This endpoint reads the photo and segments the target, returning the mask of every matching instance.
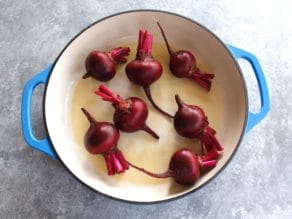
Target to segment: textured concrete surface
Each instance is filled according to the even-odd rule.
[[[241,1],[193,1],[189,0],[141,1],[121,0],[113,1],[101,0],[67,1],[63,0],[41,1],[33,0],[25,1],[0,0],[0,98],[1,103],[0,126],[0,218],[82,218],[256,218],[292,218],[292,136],[292,116],[291,112],[292,98],[292,73],[292,43],[292,4],[290,0],[268,1],[255,1],[251,0]],[[25,83],[40,70],[53,61],[66,43],[83,28],[98,19],[116,12],[140,8],[148,8],[168,10],[182,14],[198,21],[213,31],[225,42],[242,48],[256,54],[261,63],[269,84],[272,106],[269,116],[245,137],[234,158],[223,172],[206,186],[192,194],[176,200],[157,204],[141,205],[122,202],[97,194],[80,183],[71,176],[59,162],[29,148],[23,140],[20,125],[20,110],[22,89]],[[37,134],[40,138],[45,135],[42,119],[41,104],[43,91],[41,86],[36,92],[34,98],[33,123]],[[241,62],[248,85],[251,108],[257,110],[259,103],[259,97],[255,81],[249,67],[245,62]]]

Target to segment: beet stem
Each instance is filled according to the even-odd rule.
[[[142,172],[152,177],[157,178],[167,178],[175,176],[175,175],[174,171],[168,170],[166,172],[162,173],[153,173],[149,171],[144,169],[144,168],[139,167],[129,162],[128,161],[129,166],[133,167],[134,169],[138,169],[137,170]]]
[[[144,125],[141,129],[146,132],[153,136],[154,138],[159,139],[159,136],[148,126],[146,125],[148,124],[144,124]]]
[[[201,154],[204,155],[205,155],[206,151],[206,148],[202,142],[201,140],[200,144],[201,148]]]
[[[207,135],[213,142],[213,143],[218,151],[223,151],[224,149],[223,147],[217,139],[213,133],[214,132],[210,129],[206,129],[206,131],[205,131]]]
[[[208,161],[217,159],[219,156],[219,154],[216,148],[217,147],[213,147],[210,151],[205,154],[206,155],[201,156],[201,160],[204,161]]]
[[[201,168],[204,169],[211,167],[213,167],[217,165],[217,161],[215,160],[212,160],[208,161],[202,161],[201,164]]]
[[[171,115],[164,111],[155,103],[153,99],[150,91],[150,87],[148,86],[144,87],[143,87],[145,92],[148,99],[151,103],[153,107],[161,113],[170,118],[174,118],[175,117]]]
[[[153,35],[149,33],[146,31],[146,36],[143,42],[143,50],[145,50],[146,54],[151,54],[152,46],[153,39]]]
[[[92,118],[94,117],[84,108],[81,108],[82,112],[84,113],[88,120],[91,124],[95,124],[98,122],[94,119],[96,118]]]
[[[117,173],[121,173],[130,168],[129,167],[129,166],[123,155],[120,150],[118,150],[117,148],[104,154],[103,155],[106,162],[107,169],[108,171],[108,175],[114,175]]]
[[[173,53],[169,44],[167,38],[163,29],[159,22],[157,20],[157,24],[160,29],[161,32],[164,40],[167,47],[167,48],[169,55],[173,55],[171,54]]]
[[[153,36],[153,35],[146,30],[140,30],[139,33],[138,47],[137,50],[136,59],[143,59],[143,56],[147,56],[151,55],[152,48]]]
[[[114,49],[113,49],[109,52],[112,58],[117,62],[125,62],[128,60],[123,56],[128,56],[130,52],[130,48],[128,47],[118,47]]]
[[[116,156],[114,151],[113,153],[109,153],[111,154],[109,155],[114,167],[115,171],[115,173],[119,173],[124,172],[124,170],[123,166],[117,157]]]
[[[212,79],[216,76],[214,74],[204,73],[204,78],[208,79]]]
[[[143,40],[145,32],[145,30],[139,30],[139,36],[137,49],[137,53],[136,57],[140,56],[137,54],[139,54],[139,50],[143,49],[142,48]]]
[[[214,136],[216,134],[216,130],[209,126],[207,126],[206,129],[206,131],[208,131],[212,133]]]
[[[196,71],[192,73],[190,77],[201,86],[207,90],[208,91],[210,91],[211,85],[212,84],[211,79],[215,78],[214,77],[214,74],[206,74],[199,71]]]
[[[103,156],[106,162],[107,172],[108,170],[108,175],[114,175],[114,168],[111,161],[110,156],[108,154],[104,154]]]
[[[121,100],[120,96],[111,91],[110,89],[105,86],[101,84],[98,89],[98,90],[95,91],[95,95],[96,94],[102,97],[103,100],[108,101],[114,104],[118,104],[122,101]]]
[[[214,146],[214,144],[212,140],[213,139],[210,139],[208,135],[204,133],[201,139],[200,140],[202,146],[203,144],[203,148],[206,150],[202,151],[202,154],[209,153],[207,152],[211,151]]]
[[[129,169],[129,166],[121,151],[117,149],[116,151],[116,155],[122,165],[125,170]]]

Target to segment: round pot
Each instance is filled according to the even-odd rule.
[[[208,29],[194,21],[180,15],[168,12],[149,10],[140,10],[118,13],[102,19],[94,23],[80,32],[67,44],[54,63],[35,76],[25,85],[22,102],[22,126],[25,141],[34,148],[54,158],[59,159],[76,178],[94,190],[108,196],[122,200],[137,202],[154,202],[172,199],[190,193],[208,182],[222,170],[231,159],[245,134],[266,116],[270,108],[268,90],[263,73],[255,56],[243,50],[225,44]],[[77,143],[72,131],[71,114],[71,103],[76,85],[85,71],[84,61],[88,53],[95,49],[107,50],[110,45],[137,41],[138,30],[142,28],[152,32],[156,41],[163,42],[156,21],[160,22],[167,33],[169,41],[177,48],[184,48],[195,53],[197,58],[202,62],[207,70],[216,73],[210,94],[202,90],[203,100],[196,98],[196,93],[192,94],[194,99],[190,96],[186,97],[188,104],[199,105],[206,105],[205,110],[210,121],[217,119],[216,127],[217,137],[224,146],[224,153],[216,167],[204,174],[194,185],[187,187],[181,187],[171,180],[156,184],[138,183],[134,184],[122,177],[114,178],[97,171],[98,167],[89,157],[83,146]],[[46,84],[43,106],[45,123],[47,131],[47,137],[41,140],[36,139],[33,135],[31,123],[31,99],[34,88],[41,83]],[[249,112],[247,91],[244,79],[237,61],[238,58],[246,59],[251,65],[256,76],[261,97],[261,110],[256,113]],[[155,98],[163,100],[160,104],[164,105],[165,109],[174,112],[176,106],[171,92],[175,85],[170,83],[185,83],[187,86],[180,86],[176,92],[188,96],[187,79],[178,79],[170,75],[153,85]],[[124,74],[124,79],[110,81],[117,91],[127,95],[129,87],[123,85],[128,82]],[[162,134],[161,139],[168,139],[160,123],[150,119],[150,123]],[[156,152],[163,151],[165,146],[159,145]],[[121,137],[125,139],[132,138],[129,134]],[[162,90],[166,92],[159,92],[160,86],[164,86]],[[147,155],[143,154],[136,154],[142,158]],[[123,146],[123,150],[133,150]],[[151,109],[149,114],[156,115]],[[136,173],[136,177],[143,177]],[[95,82],[97,88],[99,82]],[[142,134],[137,134],[137,138]]]

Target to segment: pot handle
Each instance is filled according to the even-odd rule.
[[[48,77],[50,74],[53,65],[49,65],[49,66],[29,80],[24,87],[22,98],[21,112],[22,130],[24,138],[27,144],[31,146],[31,147],[44,153],[55,159],[57,158],[57,157],[49,141],[48,137],[44,137],[46,138],[40,140],[36,138],[33,134],[31,118],[31,105],[33,92],[36,87],[41,83],[45,84],[47,81]]]
[[[261,100],[261,107],[260,111],[256,113],[250,112],[248,112],[248,119],[246,129],[246,133],[248,132],[256,125],[267,115],[270,110],[270,101],[268,89],[266,80],[264,74],[258,61],[256,57],[252,54],[248,52],[238,48],[229,45],[229,47],[233,54],[236,58],[241,58],[247,60],[251,65],[256,77],[259,89]]]

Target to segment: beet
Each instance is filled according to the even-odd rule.
[[[172,156],[170,161],[168,170],[163,173],[154,173],[147,170],[139,167],[128,162],[129,165],[134,168],[152,177],[159,178],[166,178],[170,177],[174,178],[177,183],[184,185],[190,185],[195,183],[200,176],[200,169],[205,169],[216,166],[217,162],[216,160],[216,156],[211,152],[203,156],[197,156],[191,149],[184,148],[175,152]]]
[[[174,127],[177,133],[183,137],[192,138],[196,138],[200,139],[202,149],[202,153],[209,152],[215,147],[217,151],[223,151],[223,147],[215,137],[216,132],[213,128],[209,127],[209,123],[207,118],[202,108],[192,105],[186,105],[177,94],[175,98],[178,105],[178,109],[174,117]]]
[[[147,126],[146,122],[148,115],[148,109],[146,103],[140,98],[136,97],[132,97],[125,99],[123,99],[118,95],[114,93],[104,85],[100,85],[98,89],[94,92],[98,95],[101,96],[103,100],[107,101],[112,103],[115,109],[115,114],[114,112],[113,120],[117,128],[125,132],[134,132],[142,130],[152,135],[154,138],[159,139],[159,137],[152,129]]]
[[[123,63],[127,61],[125,57],[129,55],[130,49],[129,47],[118,47],[108,52],[104,52],[96,50],[91,52],[87,57],[86,60],[86,74],[83,75],[83,79],[90,77],[92,77],[97,80],[100,81],[108,81],[112,79],[115,75],[116,73],[116,63],[121,62],[119,63]]]
[[[214,77],[214,74],[210,74],[202,72],[197,66],[195,57],[190,51],[186,50],[173,51],[170,46],[167,39],[164,31],[159,22],[157,22],[158,25],[160,29],[168,51],[170,57],[169,64],[170,71],[171,71],[173,75],[179,78],[183,78],[184,77],[193,79],[194,81],[204,88],[209,91],[211,87],[211,79],[215,78]]]
[[[153,35],[146,30],[140,30],[139,35],[139,39],[137,51],[135,60],[133,60],[127,64],[126,68],[126,72],[128,79],[134,83],[143,87],[145,92],[148,99],[156,110],[157,110],[164,115],[169,116],[167,117],[173,118],[173,116],[166,112],[161,109],[155,102],[152,97],[150,89],[150,85],[156,81],[161,77],[163,69],[161,64],[156,60],[152,57],[151,52],[152,49]]]
[[[106,122],[100,122],[96,121],[86,109],[82,108],[81,109],[87,118],[90,123],[90,126],[87,131],[84,137],[84,144],[88,152],[92,154],[102,154],[106,162],[107,169],[108,171],[108,175],[112,175],[123,172],[129,168],[128,164],[120,150],[116,147],[120,136],[119,131],[113,124]]]

